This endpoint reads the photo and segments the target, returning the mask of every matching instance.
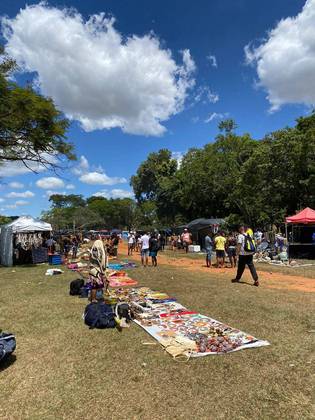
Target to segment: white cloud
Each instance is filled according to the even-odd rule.
[[[65,188],[68,190],[72,190],[76,188],[75,187],[73,184],[67,184]]]
[[[16,189],[20,189],[24,188],[24,184],[19,182],[11,182],[7,185],[11,188]]]
[[[208,54],[210,55],[207,56],[207,60],[210,62],[211,66],[216,68],[218,67],[217,64],[217,60],[215,55]]]
[[[132,192],[127,190],[119,189],[114,189],[110,190],[102,190],[92,195],[98,197],[103,197],[108,199],[111,198],[117,199],[118,198],[133,198],[134,196]]]
[[[54,177],[44,177],[37,181],[36,182],[37,187],[44,189],[52,189],[63,188],[64,186],[64,182],[60,178]]]
[[[211,89],[207,86],[200,86],[197,90],[196,94],[194,98],[194,103],[198,103],[201,102],[204,104],[211,103],[215,103],[219,101],[219,95],[216,93],[211,91]]]
[[[176,63],[170,50],[163,49],[156,35],[152,33],[141,36],[134,35],[124,36],[114,27],[115,19],[102,13],[90,17],[87,22],[76,10],[58,9],[42,3],[22,8],[15,18],[2,18],[3,34],[7,41],[6,50],[15,59],[24,71],[37,73],[37,83],[43,94],[53,98],[59,108],[63,110],[70,119],[78,120],[86,131],[119,127],[126,133],[161,136],[166,130],[162,123],[183,109],[188,92],[194,85],[193,73],[196,68],[188,50],[182,51],[183,64]]]
[[[23,162],[19,161],[13,162],[14,161],[7,162],[1,162],[0,167],[0,177],[11,177],[25,174],[33,172],[39,173],[47,171],[47,167],[38,163],[29,161],[26,161],[27,166],[24,165]],[[57,164],[57,158],[48,154],[44,153],[42,155],[43,158],[52,164]]]
[[[18,206],[22,206],[30,204],[29,202],[23,200],[19,200],[15,202],[15,205]]]
[[[30,203],[26,201],[22,200],[19,200],[17,201],[13,204],[3,206],[7,209],[15,209],[20,206],[29,205]]]
[[[6,195],[7,198],[30,198],[35,196],[36,195],[32,192],[28,190],[24,192],[11,192],[7,194]]]
[[[88,172],[80,176],[79,180],[84,183],[92,185],[113,185],[121,183],[125,183],[128,181],[124,178],[118,177],[109,177],[103,172],[98,172],[94,171],[96,172]]]
[[[212,113],[206,118],[204,122],[207,123],[208,123],[216,119],[223,119],[227,117],[228,117],[229,114],[227,113],[220,113],[214,112]]]
[[[4,202],[6,200],[4,198],[0,198],[0,203]]]
[[[89,167],[89,163],[86,157],[82,155],[79,160],[79,162],[76,166],[72,168],[72,172],[76,175],[80,175],[87,171],[88,171]]]
[[[256,66],[257,74],[259,79],[258,84],[267,90],[267,98],[271,105],[271,111],[278,110],[283,104],[294,103],[302,103],[307,105],[311,105],[315,104],[315,29],[315,0],[307,0],[301,12],[296,16],[283,19],[268,33],[267,39],[262,42],[260,46],[256,47],[246,46],[245,51],[247,62]]]

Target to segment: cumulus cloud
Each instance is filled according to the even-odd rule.
[[[195,65],[188,49],[182,51],[183,63],[177,64],[170,50],[163,49],[156,35],[152,33],[141,36],[134,35],[122,36],[115,27],[115,19],[103,13],[91,16],[87,22],[76,10],[60,9],[41,3],[36,5],[27,6],[18,13],[15,18],[2,18],[3,34],[7,42],[6,48],[8,52],[18,63],[24,71],[36,72],[37,76],[36,84],[45,95],[53,98],[59,108],[63,110],[70,119],[78,120],[86,131],[118,127],[127,133],[158,136],[163,134],[166,129],[162,123],[182,110],[190,88],[194,86],[193,74]]]
[[[9,209],[15,209],[20,206],[29,205],[30,203],[26,201],[23,200],[19,200],[17,201],[13,204],[5,205],[4,208]]]
[[[75,187],[73,184],[67,184],[65,188],[68,190],[72,190],[76,188]]]
[[[215,55],[208,54],[210,55],[207,56],[207,60],[210,62],[211,66],[216,68],[218,67],[217,64],[217,60]]]
[[[81,175],[85,172],[88,171],[89,167],[89,163],[86,157],[82,155],[79,160],[78,164],[74,167],[72,168],[72,172],[76,175]]]
[[[62,179],[55,177],[44,177],[37,181],[36,182],[37,187],[44,189],[52,189],[62,188],[64,187],[64,183]]]
[[[301,12],[296,16],[283,19],[268,33],[267,39],[263,41],[260,45],[255,47],[248,45],[245,47],[245,51],[247,63],[256,66],[258,78],[258,85],[262,86],[267,92],[267,98],[271,105],[271,111],[277,111],[283,104],[296,103],[301,103],[312,106],[315,102],[315,27],[315,0],[307,0]]]
[[[94,171],[96,172],[88,172],[80,176],[79,180],[84,183],[92,185],[113,185],[121,183],[125,183],[128,181],[124,178],[118,177],[111,177],[107,176],[104,172],[98,172]]]
[[[19,182],[11,182],[7,185],[11,188],[16,189],[20,189],[24,188],[24,184]]]
[[[28,191],[20,192],[11,192],[7,194],[6,195],[7,198],[30,198],[35,196],[35,195],[32,191],[26,190]]]
[[[127,190],[119,189],[114,189],[110,190],[102,190],[92,195],[98,197],[103,197],[108,199],[111,198],[115,199],[120,198],[133,198],[134,196],[132,192]]]
[[[207,123],[208,123],[216,119],[223,119],[227,117],[228,117],[229,114],[227,113],[220,113],[214,112],[212,113],[206,118],[204,122]]]
[[[101,166],[97,167],[93,166],[92,169],[89,162],[86,157],[82,155],[79,160],[79,162],[76,166],[71,169],[73,173],[78,176],[80,181],[86,184],[93,185],[113,185],[127,182],[126,178],[120,177],[110,177],[106,174]]]

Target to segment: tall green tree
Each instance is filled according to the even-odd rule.
[[[66,141],[66,131],[70,123],[55,106],[53,102],[50,98],[46,98],[34,91],[31,86],[21,87],[11,80],[9,76],[17,69],[16,63],[5,54],[4,49],[0,46],[0,162],[20,161],[27,167],[35,172],[37,165],[44,166],[50,169],[54,169],[58,166],[58,157],[66,157],[67,159],[74,160],[73,145]]]

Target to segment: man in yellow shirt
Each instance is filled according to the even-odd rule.
[[[224,267],[225,257],[225,248],[226,240],[225,236],[223,232],[219,232],[215,239],[215,246],[216,252],[217,266],[218,268],[222,268]]]

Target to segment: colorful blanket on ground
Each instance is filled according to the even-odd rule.
[[[118,299],[128,301],[135,314],[135,322],[144,329],[162,345],[169,354],[176,358],[181,356],[190,357],[198,357],[217,354],[229,353],[248,348],[260,347],[269,345],[268,341],[261,340],[236,328],[231,327],[221,322],[214,319],[189,310],[179,303],[173,298],[164,293],[155,292],[147,288],[135,288],[137,289],[118,290],[113,292]]]
[[[109,269],[118,270],[134,268],[136,268],[136,264],[131,262],[121,262],[119,263],[109,263],[108,266]]]
[[[110,287],[114,287],[133,286],[137,285],[139,283],[135,280],[134,280],[127,276],[110,276],[109,279],[109,285]]]

